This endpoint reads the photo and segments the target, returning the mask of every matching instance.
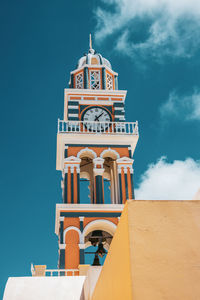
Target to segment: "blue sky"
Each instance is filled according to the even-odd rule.
[[[0,112],[1,132],[1,202],[0,206],[1,216],[0,220],[1,236],[1,270],[0,279],[2,291],[8,276],[19,276],[30,275],[30,263],[47,264],[49,268],[57,268],[57,238],[54,233],[55,205],[61,202],[60,173],[55,171],[56,159],[56,140],[57,118],[63,116],[63,89],[68,86],[69,72],[75,68],[77,61],[88,49],[88,34],[92,32],[94,48],[111,61],[114,70],[119,73],[119,88],[128,90],[126,102],[126,120],[131,121],[139,120],[140,137],[134,158],[136,197],[140,199],[191,199],[200,187],[200,35],[200,3],[196,0],[117,0],[97,1],[93,0],[57,1],[15,1],[1,1],[1,78],[0,82],[1,108]]]

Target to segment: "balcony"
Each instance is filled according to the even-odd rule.
[[[138,135],[138,121],[134,122],[113,122],[81,121],[66,121],[58,119],[58,133],[66,133],[87,134],[95,134],[102,135],[100,134],[120,135]]]
[[[31,266],[31,270],[32,276],[38,277],[49,276],[79,276],[80,270],[78,269],[46,269],[46,265],[35,265],[34,267],[32,263]]]

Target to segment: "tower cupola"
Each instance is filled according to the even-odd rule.
[[[91,35],[90,36],[90,40],[88,53],[79,59],[76,69],[70,73],[70,88],[80,89],[111,90],[118,90],[118,74],[112,70],[111,64],[108,60],[98,53],[92,48],[92,44]]]

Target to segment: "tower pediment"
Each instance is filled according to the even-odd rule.
[[[68,157],[64,159],[64,163],[74,163],[72,162],[76,163],[80,163],[81,161],[81,159],[77,157],[73,156],[69,156],[71,157]]]
[[[134,160],[130,158],[126,157],[122,157],[118,159],[115,161],[119,164],[133,164]]]

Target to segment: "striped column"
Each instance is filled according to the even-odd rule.
[[[80,203],[80,165],[81,159],[72,156],[64,159],[64,185],[63,202],[68,204],[73,203],[71,204],[76,203],[74,204]]]
[[[119,181],[119,203],[125,203],[127,199],[134,199],[133,179],[133,169],[132,167],[133,161],[134,160],[127,157],[124,157],[117,159],[118,173]]]
[[[77,120],[78,122],[79,118],[79,102],[77,101],[73,101],[69,100],[68,103],[68,120],[75,121]]]
[[[122,102],[118,102],[114,103],[114,121],[117,122],[125,121],[125,116],[124,103]]]
[[[103,167],[104,159],[100,158],[97,158],[93,159],[94,166],[93,170],[94,178],[94,202],[97,204],[103,204],[104,202],[104,189],[103,178],[103,174],[105,169]]]

